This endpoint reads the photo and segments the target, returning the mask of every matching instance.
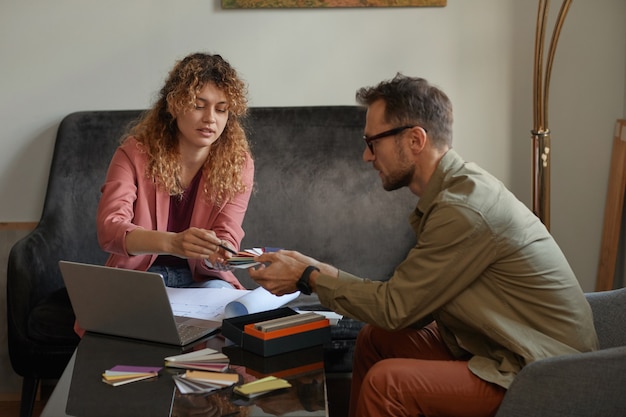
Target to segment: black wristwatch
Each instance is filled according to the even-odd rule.
[[[320,271],[320,269],[312,265],[306,267],[296,284],[297,289],[303,294],[310,295],[312,291],[309,281],[310,281],[310,274],[314,271]]]

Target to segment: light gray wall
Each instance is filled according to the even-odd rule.
[[[532,66],[537,2],[528,0],[450,0],[444,8],[306,9],[278,10],[222,10],[218,0],[136,0],[132,1],[44,0],[4,1],[0,1],[0,148],[0,222],[36,221],[40,217],[56,130],[61,119],[71,111],[147,108],[174,61],[195,50],[219,53],[229,60],[249,83],[251,106],[276,106],[354,104],[355,89],[392,77],[398,71],[427,78],[448,92],[455,105],[455,147],[468,160],[475,161],[496,175],[526,204],[530,203],[532,103]],[[600,241],[614,121],[625,116],[626,85],[626,3],[622,0],[574,0],[564,26],[553,70],[549,125],[552,132],[552,230],[586,291],[594,289]],[[552,21],[561,2],[552,2]]]

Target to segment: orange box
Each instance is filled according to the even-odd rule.
[[[244,326],[244,331],[245,333],[263,340],[268,340],[300,333],[325,327],[329,327],[330,323],[328,319],[324,319],[315,322],[298,325],[282,329],[266,332],[264,332],[255,328],[255,323],[251,323]]]
[[[290,308],[282,308],[271,311],[247,315],[223,320],[222,334],[243,349],[265,357],[271,356],[319,345],[329,345],[331,340],[329,319],[325,319],[314,322],[268,332],[263,332],[254,328],[254,324],[262,321],[299,314]]]

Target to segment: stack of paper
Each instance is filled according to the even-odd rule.
[[[313,312],[307,312],[273,319],[260,322],[254,323],[254,328],[261,331],[266,332],[274,331],[288,328],[324,320],[326,316]]]
[[[185,374],[177,375],[173,376],[174,381],[178,389],[182,394],[197,393],[204,393],[216,390],[233,385],[239,381],[239,374],[235,373],[226,373],[206,371],[187,370]]]
[[[246,269],[259,264],[259,263],[254,261],[254,257],[260,255],[264,253],[264,248],[251,248],[240,251],[235,255],[226,260],[226,263],[233,268]]]
[[[167,367],[202,370],[208,371],[221,372],[227,369],[230,361],[226,355],[210,348],[206,348],[200,350],[194,351],[184,354],[167,357],[165,359],[165,364]]]
[[[286,380],[273,376],[269,376],[264,378],[235,387],[233,391],[248,398],[254,398],[276,390],[292,387],[291,384]]]
[[[254,257],[259,256],[264,253],[269,252],[275,252],[281,249],[280,248],[272,247],[262,247],[264,248],[254,247],[256,248],[251,248],[240,251],[237,254],[226,260],[227,265],[233,268],[246,269],[259,264],[259,262],[254,262]]]
[[[162,369],[158,367],[130,366],[122,365],[118,365],[106,371],[102,375],[102,381],[110,385],[115,386],[123,385],[129,383],[138,381],[158,377],[158,372]]]

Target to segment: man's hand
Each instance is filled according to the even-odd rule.
[[[255,258],[255,260],[263,264],[255,268],[249,268],[248,273],[256,282],[270,292],[276,295],[282,295],[292,293],[297,291],[296,284],[303,271],[309,264],[307,260],[317,263],[314,259],[306,257],[296,252],[281,250],[277,252],[271,252],[265,253]],[[300,256],[294,256],[296,254]]]
[[[295,251],[285,250],[281,250],[277,252],[271,252],[265,253],[255,258],[255,260],[263,264],[255,268],[249,268],[248,273],[256,282],[270,292],[276,295],[288,294],[297,291],[296,284],[306,267],[310,265],[319,268],[321,273],[333,277],[337,277],[339,272],[337,268]],[[311,274],[310,286],[315,290],[315,277]]]
[[[321,273],[329,276],[336,277],[338,276],[339,270],[335,267],[331,265],[321,262],[313,258],[296,251],[286,250],[282,250],[281,253],[294,259],[299,262],[304,264],[307,266],[311,265],[317,267]]]

